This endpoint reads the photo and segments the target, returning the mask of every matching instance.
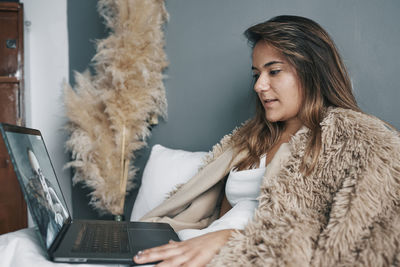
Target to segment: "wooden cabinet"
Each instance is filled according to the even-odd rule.
[[[12,124],[24,125],[24,93],[23,64],[24,60],[23,55],[23,4],[12,2],[0,2],[0,122],[4,122]],[[4,143],[0,137],[0,234],[20,229],[27,226],[27,216],[26,205]]]

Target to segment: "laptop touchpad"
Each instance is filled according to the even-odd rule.
[[[163,245],[168,243],[170,240],[179,241],[179,239],[175,232],[171,230],[167,229],[128,229],[128,232],[130,244],[134,251],[132,252],[136,253],[141,250],[154,247]]]

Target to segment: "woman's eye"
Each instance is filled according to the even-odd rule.
[[[272,70],[270,71],[270,75],[276,75],[277,74],[282,70],[278,69],[276,70]]]
[[[260,75],[258,74],[253,74],[253,77],[256,81],[258,79]]]

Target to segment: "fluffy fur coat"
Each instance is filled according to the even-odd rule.
[[[265,175],[261,189],[259,204],[253,220],[247,226],[243,232],[236,232],[209,265],[212,266],[389,266],[400,266],[399,244],[400,240],[400,211],[399,207],[400,189],[400,139],[397,132],[387,128],[380,120],[357,112],[336,108],[331,108],[322,123],[322,149],[318,159],[318,163],[311,175],[307,176],[302,175],[299,170],[309,137],[309,131],[300,131],[290,141],[290,155],[275,175]],[[229,141],[225,141],[223,147],[219,146],[216,153],[221,153],[229,147]],[[185,207],[193,205],[195,199]]]

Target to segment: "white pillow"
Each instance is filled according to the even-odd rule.
[[[153,146],[153,147],[149,158],[144,169],[143,173],[141,186],[134,204],[130,220],[132,221],[136,221],[143,217],[146,213],[160,204],[167,198],[168,194],[178,185],[186,182],[196,174],[203,161],[202,160],[207,153],[205,152],[191,152],[183,150],[171,149],[158,144]]]

